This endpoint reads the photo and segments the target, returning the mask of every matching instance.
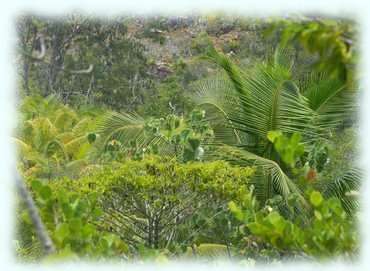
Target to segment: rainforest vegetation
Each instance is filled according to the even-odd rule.
[[[16,257],[22,261],[39,261],[89,259],[99,260],[158,261],[193,259],[204,261],[224,259],[246,264],[281,262],[287,260],[354,260],[360,247],[357,224],[360,207],[361,172],[356,163],[357,100],[359,89],[356,67],[358,52],[356,36],[357,25],[350,19],[313,16],[254,19],[237,16],[216,15],[125,17],[106,20],[75,14],[59,19],[26,14],[17,19],[17,55],[19,124],[11,139],[17,149],[18,158],[19,186],[25,189],[15,190],[16,226],[13,239]]]

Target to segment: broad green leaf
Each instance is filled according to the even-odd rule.
[[[52,192],[49,186],[45,185],[43,186],[39,189],[39,194],[42,199],[47,200],[51,197],[52,193]]]
[[[280,131],[270,131],[267,133],[267,137],[270,142],[274,143],[276,140],[278,138],[282,136],[282,132]]]
[[[230,210],[238,220],[243,221],[244,217],[242,210],[235,204],[236,203],[232,201],[230,202],[229,202],[228,206]]]
[[[313,191],[310,196],[310,202],[316,207],[320,206],[323,201],[323,198],[321,194],[317,191]]]
[[[69,236],[70,233],[69,226],[67,223],[62,223],[58,225],[54,234],[55,239],[60,243],[63,243],[64,239]]]

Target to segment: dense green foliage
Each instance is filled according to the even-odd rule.
[[[143,246],[151,249],[162,250],[171,255],[175,255],[195,243],[220,243],[224,246],[230,246],[230,230],[226,218],[230,216],[227,205],[230,200],[239,202],[248,189],[248,181],[253,172],[251,168],[232,167],[221,161],[209,163],[190,163],[185,165],[153,157],[149,157],[144,160],[113,164],[112,166],[90,172],[88,176],[73,180],[68,178],[59,179],[51,183],[44,183],[35,179],[29,179],[30,186],[34,192],[41,214],[48,229],[51,233],[58,250],[68,250],[81,256],[93,257],[95,252],[100,256],[138,257]],[[32,227],[25,211],[22,215],[23,222]],[[225,220],[226,225],[219,227],[221,220]]]
[[[319,71],[326,72],[331,76],[335,78],[339,78],[349,83],[349,86],[353,87],[354,72],[356,56],[357,52],[354,46],[354,33],[356,30],[348,20],[344,20],[339,22],[329,18],[318,18],[315,20],[300,21],[290,20],[284,20],[273,22],[265,31],[265,35],[278,29],[281,42],[281,46],[285,47],[290,42],[297,42],[306,50],[312,54],[317,54],[318,58],[313,62],[313,66]]]
[[[324,200],[321,194],[317,191],[313,191],[308,194],[311,206],[311,218],[310,222],[304,225],[296,221],[292,221],[288,220],[282,216],[273,208],[268,205],[266,209],[258,210],[255,205],[249,202],[243,204],[244,208],[240,209],[234,202],[230,202],[230,208],[234,215],[243,223],[245,227],[242,231],[255,235],[261,243],[265,242],[275,250],[279,255],[290,258],[305,258],[310,259],[313,257],[324,259],[345,255],[351,258],[357,250],[358,236],[351,231],[355,225],[353,220],[348,219],[347,215],[337,198],[331,198]]]
[[[52,255],[46,255],[23,198],[17,197],[17,229],[15,239],[17,256],[23,260],[89,259],[158,260],[193,258],[204,260],[231,259],[243,263],[282,261],[286,259],[354,259],[358,253],[359,243],[356,225],[359,209],[358,193],[361,185],[361,172],[356,164],[356,116],[357,102],[355,25],[349,20],[328,20],[308,17],[304,20],[253,20],[209,15],[189,17],[118,18],[112,21],[100,21],[75,15],[59,22],[36,16],[24,16],[19,19],[19,71],[21,75],[20,106],[21,119],[12,140],[18,149],[20,172],[36,204],[42,221],[55,247]]]

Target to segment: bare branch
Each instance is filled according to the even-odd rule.
[[[46,254],[49,254],[55,251],[54,245],[47,232],[38,211],[33,199],[30,194],[25,184],[24,183],[23,178],[19,175],[17,170],[15,170],[15,176],[16,186],[21,198],[25,204],[31,218],[33,224],[35,228],[36,234]]]
[[[93,64],[89,64],[89,67],[87,69],[81,70],[71,70],[68,72],[75,74],[88,74],[92,72],[94,67],[94,65]]]

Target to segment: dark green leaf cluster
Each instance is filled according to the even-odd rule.
[[[248,232],[253,235],[259,238],[259,242],[265,242],[278,251],[281,257],[292,258],[299,258],[312,259],[312,257],[322,259],[329,259],[335,257],[342,257],[350,259],[356,256],[358,248],[358,234],[355,228],[355,222],[350,219],[337,198],[324,199],[318,191],[307,191],[311,208],[309,213],[311,218],[308,223],[302,225],[301,223],[287,220],[275,209],[269,206],[267,209],[257,210],[254,205],[244,203],[242,209],[232,202],[229,205],[231,211],[237,219],[243,222]]]
[[[100,228],[96,221],[102,216],[102,211],[98,203],[98,196],[97,192],[92,192],[84,194],[71,190],[66,187],[56,189],[52,184],[45,184],[37,180],[30,180],[30,186],[33,193],[43,221],[52,238],[57,249],[56,255],[48,256],[50,260],[57,258],[61,254],[63,258],[74,259],[77,257],[89,258],[104,257],[115,257],[119,256],[125,251],[127,251],[127,246],[118,236]],[[21,223],[25,223],[30,227],[30,221],[25,214]]]

